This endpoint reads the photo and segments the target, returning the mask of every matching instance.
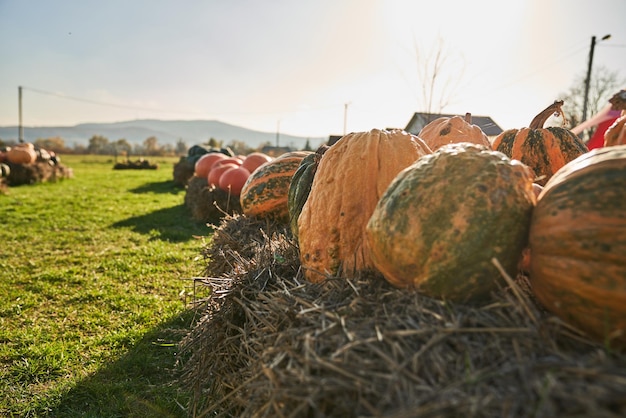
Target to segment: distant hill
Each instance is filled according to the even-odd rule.
[[[233,140],[242,141],[252,148],[256,148],[260,145],[268,142],[272,145],[276,145],[276,133],[257,131],[213,120],[170,120],[134,120],[130,121],[109,123],[87,123],[66,127],[59,126],[41,127],[24,127],[24,140],[31,142],[41,138],[61,137],[65,142],[66,146],[71,147],[75,145],[88,145],[89,139],[96,134],[107,138],[112,142],[122,138],[133,144],[141,144],[149,137],[156,137],[160,145],[170,144],[174,146],[179,139],[189,145],[203,143],[212,138],[227,144]],[[296,148],[304,147],[308,138],[312,147],[317,146],[329,138],[319,137],[302,137],[283,134],[279,134],[278,139],[279,146],[292,146]],[[7,141],[17,141],[18,133],[18,126],[0,127],[0,139]]]

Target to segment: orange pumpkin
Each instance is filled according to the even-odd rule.
[[[626,198],[624,187],[626,183],[626,145],[595,149],[567,164],[552,177],[541,193],[532,215],[529,234],[530,256],[530,281],[532,290],[537,299],[550,311],[608,345],[626,347],[626,256],[626,217],[624,213]]]
[[[453,143],[468,142],[485,146],[491,149],[491,143],[486,135],[479,126],[472,124],[471,114],[467,113],[464,118],[459,116],[447,117],[441,117],[432,121],[422,128],[418,135],[430,147],[433,152],[445,145]]]
[[[264,153],[260,152],[253,152],[245,157],[243,160],[242,166],[247,169],[251,173],[255,171],[255,170],[263,164],[272,160],[272,157]]]
[[[536,177],[535,182],[543,186],[553,174],[570,161],[587,152],[588,148],[579,138],[568,129],[560,127],[553,127],[543,128],[544,124],[551,115],[556,113],[563,115],[561,108],[564,101],[556,101],[545,109],[534,118],[528,128],[506,130],[496,137],[493,144],[493,149],[502,152],[510,158],[521,161],[532,169]]]
[[[245,168],[239,165],[239,167],[233,168],[227,170],[222,173],[219,179],[219,188],[230,193],[232,195],[239,196],[244,185],[251,173]]]
[[[365,238],[365,227],[378,201],[397,174],[422,156],[431,153],[429,147],[418,137],[401,130],[391,131],[374,129],[368,132],[351,133],[341,138],[325,152],[318,165],[307,200],[304,204],[297,222],[301,264],[306,278],[316,283],[334,275],[350,275],[362,270],[374,268]]]
[[[12,147],[7,151],[6,158],[8,162],[16,164],[31,164],[35,162],[37,158],[37,154],[32,143],[21,143]]]

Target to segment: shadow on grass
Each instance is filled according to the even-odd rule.
[[[129,227],[134,231],[139,233],[152,235],[153,238],[171,242],[184,242],[193,239],[193,235],[202,236],[209,234],[210,230],[204,223],[193,221],[188,209],[185,205],[179,205],[168,208],[161,209],[148,214],[129,218],[110,225],[115,228],[122,228]]]
[[[125,354],[114,362],[104,367],[94,374],[80,381],[62,397],[57,405],[44,416],[53,417],[185,417],[190,416],[186,411],[190,398],[190,393],[182,389],[177,380],[182,368],[176,364],[178,344],[191,328],[198,315],[194,310],[187,310],[166,321],[148,332]]]
[[[177,194],[181,192],[181,187],[177,187],[172,180],[167,180],[165,181],[148,183],[129,190],[132,193],[140,194],[145,193],[158,193],[163,194],[167,193],[172,194]]]

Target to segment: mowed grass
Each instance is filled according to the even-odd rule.
[[[149,159],[160,164],[159,170],[114,170],[112,157],[80,156],[62,156],[62,163],[74,169],[74,178],[58,182],[11,187],[7,195],[0,195],[0,416],[5,417],[184,417],[188,394],[176,385],[177,343],[191,327],[194,316],[181,294],[190,290],[190,278],[203,270],[199,256],[203,238],[212,232],[206,225],[192,221],[184,203],[184,190],[175,188],[172,183],[173,158]]]

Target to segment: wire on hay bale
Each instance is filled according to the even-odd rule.
[[[184,200],[185,204],[189,209],[194,220],[201,221],[214,224],[218,224],[224,216],[230,214],[241,213],[241,206],[239,200],[239,195],[235,196],[214,186],[209,186],[206,178],[194,176],[189,181],[186,191]]]
[[[181,382],[195,393],[190,409],[196,417],[232,416],[245,417],[303,416],[346,417],[366,416],[395,417],[422,416],[434,417],[573,416],[616,417],[626,415],[626,356],[596,345],[575,330],[539,309],[520,289],[504,289],[486,306],[453,305],[392,287],[372,271],[352,279],[330,279],[318,285],[301,280],[297,246],[286,227],[237,215],[224,218],[202,253],[208,263],[202,284],[209,287],[213,295],[203,302],[203,316],[181,344],[182,355],[186,357]]]
[[[29,164],[18,164],[7,162],[10,168],[10,174],[6,179],[8,186],[14,186],[44,182],[52,182],[73,177],[73,170],[62,164],[55,164],[50,161],[39,161]]]

